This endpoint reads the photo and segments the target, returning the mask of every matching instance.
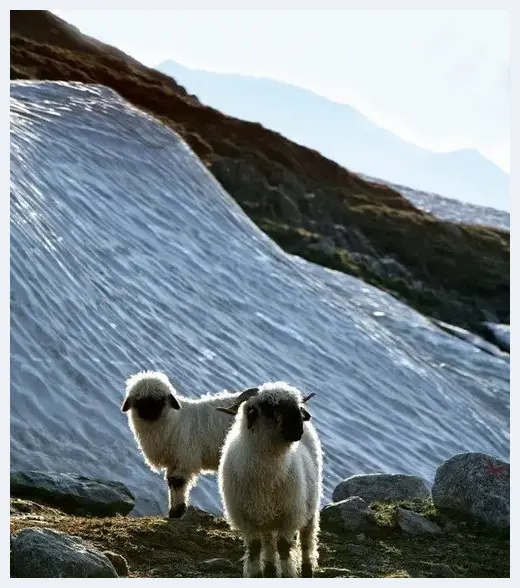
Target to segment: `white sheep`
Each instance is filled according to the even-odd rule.
[[[184,514],[191,490],[199,474],[217,472],[221,447],[231,423],[229,417],[216,411],[217,406],[246,399],[257,391],[257,387],[240,392],[232,393],[225,391],[212,395],[206,395],[198,399],[192,399],[180,396],[164,373],[152,371],[144,371],[131,376],[126,382],[126,395],[121,408],[122,412],[127,412],[129,425],[131,430],[148,466],[155,472],[165,468],[165,477],[168,488],[169,518],[179,518]]]
[[[224,442],[219,470],[219,488],[226,517],[231,527],[241,533],[245,544],[244,577],[277,577],[277,551],[279,556],[282,577],[296,577],[300,570],[302,577],[311,577],[318,563],[319,506],[322,493],[322,455],[321,444],[308,412],[303,405],[313,394],[303,399],[299,390],[283,382],[272,382],[261,385],[256,394],[243,401],[239,398],[234,406],[218,409],[237,416]],[[301,546],[301,570],[298,565],[298,538]]]

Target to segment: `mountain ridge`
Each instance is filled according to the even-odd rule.
[[[341,165],[356,172],[376,177],[395,184],[402,184],[414,189],[436,193],[443,196],[494,208],[509,210],[508,192],[509,176],[502,169],[475,149],[467,148],[443,152],[432,151],[405,140],[392,131],[380,125],[351,105],[338,102],[311,90],[263,76],[252,76],[230,73],[220,73],[187,67],[172,60],[165,60],[156,66],[157,70],[173,77],[206,103],[230,115],[262,124],[309,148],[316,149]],[[497,193],[494,204],[485,190]],[[419,170],[416,174],[412,168]]]

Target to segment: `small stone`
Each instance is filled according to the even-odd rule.
[[[121,555],[111,551],[103,551],[103,553],[112,563],[117,572],[120,577],[128,577],[129,573],[128,565],[126,559]]]
[[[328,527],[332,530],[338,532],[353,532],[370,529],[376,525],[375,514],[366,502],[361,497],[351,497],[351,498],[330,504],[324,507],[321,512],[321,520],[324,527]]]
[[[363,533],[359,533],[356,537],[357,541],[360,543],[361,543],[365,542],[366,538],[366,535]]]
[[[216,572],[223,571],[228,571],[237,567],[230,560],[223,558],[213,558],[200,562],[200,568],[205,571],[212,571]]]
[[[351,543],[347,543],[344,548],[350,553],[354,555],[362,555],[366,553],[367,549],[365,546]]]
[[[448,534],[455,533],[456,533],[458,529],[457,525],[450,521],[444,526],[443,531]]]
[[[400,507],[398,507],[396,511],[396,521],[400,529],[404,532],[411,535],[432,534],[437,534],[441,533],[441,529],[437,524],[414,512]]]
[[[188,505],[184,514],[181,520],[188,521],[194,523],[209,522],[215,520],[216,516],[193,505]]]
[[[449,577],[457,577],[454,571],[446,564],[439,563],[432,565],[431,570],[432,577],[448,578]]]

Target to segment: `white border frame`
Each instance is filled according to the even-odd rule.
[[[436,9],[509,10],[511,31],[515,32],[518,21],[518,12],[514,7],[513,0],[501,1],[468,0],[427,2],[423,0],[405,1],[390,4],[384,0],[366,0],[362,2],[347,0],[268,0],[253,3],[236,0],[212,2],[208,0],[159,0],[146,2],[146,9],[250,9],[309,9],[322,10],[335,8],[344,9]],[[0,216],[3,228],[0,232],[2,243],[2,274],[6,279],[2,284],[2,307],[7,310],[2,311],[2,339],[8,351],[10,347],[10,319],[8,315],[10,304],[10,245],[9,200],[5,197],[0,200],[4,211]],[[82,4],[70,1],[54,2],[52,8],[37,2],[16,3],[13,9],[43,9],[47,10],[74,9],[143,9],[138,1],[91,0]],[[511,207],[511,251],[516,250],[515,220],[518,207],[515,197],[520,191],[520,176],[512,158],[510,178]],[[153,582],[173,582],[177,585],[191,583],[227,586],[229,582],[236,584],[242,579],[143,579],[133,580],[141,585]],[[511,33],[512,44],[511,59],[511,94],[519,97],[516,55],[520,55],[520,39]],[[56,579],[10,579],[7,545],[2,550],[4,576],[10,581],[29,586],[38,585],[53,585]],[[10,389],[10,355],[3,351],[1,372],[5,390]],[[511,504],[512,552],[518,552],[516,533],[516,522],[519,510],[514,499]],[[457,579],[429,579],[413,578],[414,585],[449,583],[456,586]],[[403,579],[355,579],[347,579],[350,585],[356,583],[365,586],[387,581],[402,582]],[[513,102],[511,98],[511,145],[518,135],[519,118],[513,116]],[[301,586],[305,583],[332,583],[342,580],[340,579],[284,580]],[[6,163],[9,152],[9,121],[6,115],[4,150]],[[510,430],[514,432],[516,398],[514,393],[511,397],[511,413]],[[518,291],[518,274],[513,270],[511,277],[512,300]],[[511,389],[516,390],[517,369],[513,361],[511,365]],[[4,451],[1,458],[7,475],[9,475],[9,454]],[[518,316],[514,306],[511,310],[511,327],[515,332]],[[465,581],[488,587],[490,579],[466,579]],[[6,446],[10,444],[10,427],[4,425],[2,429]],[[518,565],[513,557],[511,563],[511,578],[518,577]],[[4,483],[0,486],[7,507],[9,497],[8,484]],[[9,163],[1,168],[6,185],[9,180]],[[518,487],[515,482],[517,469],[512,467],[512,487]],[[106,583],[106,579],[81,580],[88,583]],[[513,433],[511,439],[511,457],[516,453]],[[0,26],[7,31],[8,19],[2,17]],[[8,66],[4,57],[2,65],[6,80]],[[492,579],[491,582],[510,582],[510,579]],[[72,586],[75,579],[65,579],[66,585]],[[262,579],[250,579],[250,583],[263,583]],[[7,103],[2,110],[7,116],[8,110]],[[7,533],[1,541],[7,543]],[[5,421],[8,413],[3,412]],[[6,91],[4,100],[8,100]]]

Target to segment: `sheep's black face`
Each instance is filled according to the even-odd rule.
[[[152,422],[158,420],[166,404],[166,397],[159,398],[153,397],[143,397],[145,398],[140,398],[134,401],[133,406],[141,419]]]
[[[297,442],[303,437],[303,421],[307,420],[303,413],[309,414],[298,406],[294,401],[288,400],[283,400],[274,404],[267,400],[257,404],[260,411],[265,418],[274,422],[277,420],[281,428],[282,439],[288,442]]]
[[[291,404],[286,407],[284,406],[281,413],[282,433],[284,440],[291,442],[299,441],[303,435],[303,418],[299,407]]]

